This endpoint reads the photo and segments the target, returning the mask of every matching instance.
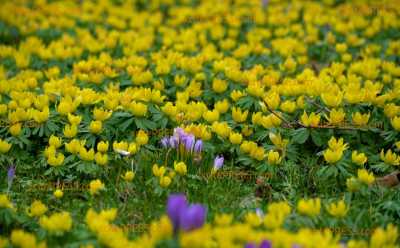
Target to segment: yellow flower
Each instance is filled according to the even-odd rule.
[[[64,158],[64,155],[60,152],[56,154],[54,153],[55,154],[50,154],[50,155],[47,160],[48,164],[52,166],[59,166],[63,164],[65,156]]]
[[[223,138],[224,138],[228,137],[231,131],[230,127],[229,126],[226,122],[214,122],[212,125],[212,131],[214,132]]]
[[[280,106],[280,109],[284,112],[289,113],[293,113],[296,109],[297,105],[296,102],[287,100],[288,101],[284,101]]]
[[[63,212],[57,213],[52,214],[50,217],[44,216],[40,218],[39,223],[41,227],[52,233],[63,233],[69,231],[72,227],[72,219],[69,213],[64,211]]]
[[[51,135],[51,137],[49,139],[49,145],[54,147],[57,148],[61,147],[62,146],[62,142],[61,138],[57,137],[58,136]]]
[[[228,83],[227,81],[215,78],[212,83],[212,87],[213,91],[215,91],[217,93],[222,93],[226,91],[228,87]]]
[[[128,152],[131,154],[135,154],[137,151],[137,146],[135,142],[131,142],[128,147]]]
[[[203,118],[209,123],[213,123],[214,121],[218,121],[220,117],[219,111],[216,109],[212,110],[214,111],[207,111],[203,113]]]
[[[85,145],[86,141],[82,141],[75,139],[74,139],[69,142],[70,143],[65,143],[65,149],[69,152],[73,154],[78,154],[83,146]]]
[[[398,150],[400,150],[400,141],[396,141],[398,142],[395,142],[395,145]]]
[[[125,181],[130,182],[134,179],[135,175],[136,174],[132,171],[126,171],[124,175],[122,177]]]
[[[398,116],[395,117],[391,119],[391,124],[396,131],[400,131],[400,117]]]
[[[219,113],[223,114],[227,112],[229,108],[230,105],[228,100],[226,99],[219,101],[214,104],[214,107],[217,111],[218,110]]]
[[[78,127],[76,125],[72,125],[66,124],[64,128],[64,131],[63,132],[65,137],[70,138],[72,138],[76,136],[78,131]]]
[[[0,248],[4,248],[8,247],[9,243],[7,239],[8,238],[4,238],[0,236]]]
[[[387,164],[392,165],[399,165],[400,163],[400,158],[397,154],[392,152],[391,149],[387,150],[385,154],[383,148],[380,153],[380,157],[382,161],[383,161]]]
[[[245,122],[247,118],[248,114],[248,110],[244,111],[243,111],[239,108],[233,107],[232,110],[232,117],[235,122],[240,123]]]
[[[282,139],[281,135],[278,132],[277,136],[275,133],[271,132],[269,134],[269,138],[271,141],[278,149],[282,149],[286,147],[289,141],[288,139]]]
[[[343,151],[347,149],[348,148],[348,144],[344,144],[344,142],[343,138],[339,138],[337,141],[336,139],[333,135],[328,142],[328,145],[331,150],[336,151],[338,150]]]
[[[255,212],[248,212],[244,217],[246,223],[253,227],[257,227],[261,225],[263,220],[262,220],[261,216],[260,216]]]
[[[8,143],[8,142],[1,139],[0,140],[0,152],[3,153],[7,153],[10,149],[12,145]]]
[[[372,172],[370,173],[365,169],[359,169],[357,173],[357,177],[359,181],[364,183],[368,185],[371,185],[375,180],[375,178]]]
[[[398,233],[398,227],[394,226],[393,224],[389,224],[386,228],[386,230],[380,227],[374,230],[370,240],[370,248],[391,247],[396,247],[399,234]]]
[[[174,164],[174,168],[177,173],[183,176],[184,175],[186,175],[187,171],[187,167],[185,163],[183,162],[176,162],[175,160]]]
[[[106,120],[111,117],[112,113],[113,112],[109,112],[102,109],[96,108],[93,111],[93,115],[94,119],[98,121],[102,121]]]
[[[301,117],[301,122],[304,126],[309,127],[315,127],[319,125],[320,119],[320,115],[313,112],[309,115],[305,112],[303,112],[303,115]]]
[[[327,208],[328,213],[333,216],[338,218],[342,218],[347,215],[348,209],[348,208],[343,200],[338,201],[340,202],[335,203],[331,203]]]
[[[19,136],[19,135],[21,132],[22,124],[20,123],[16,123],[9,127],[9,131],[12,136]]]
[[[243,125],[241,132],[244,136],[248,137],[249,136],[253,133],[253,129],[247,125],[245,125],[244,127]]]
[[[343,97],[343,93],[341,92],[331,92],[329,93],[322,93],[321,96],[322,100],[326,106],[331,107],[337,107],[341,104]]]
[[[293,72],[296,68],[297,64],[295,60],[291,57],[288,57],[285,61],[283,65],[283,69],[288,70],[286,71]]]
[[[214,223],[218,226],[228,226],[232,223],[233,217],[233,215],[231,214],[221,213],[223,214],[217,214],[214,219]]]
[[[167,176],[163,176],[159,178],[161,179],[160,180],[159,182],[161,187],[165,188],[169,186],[171,183],[171,178]]]
[[[48,209],[41,201],[37,200],[35,200],[31,205],[29,209],[28,210],[28,215],[30,216],[39,217],[43,215]]]
[[[313,217],[317,216],[320,212],[321,205],[321,201],[319,198],[315,198],[313,199],[307,199],[309,200],[302,199],[298,202],[297,206],[297,210],[298,210],[300,214],[307,215],[311,217]]]
[[[89,188],[91,195],[95,195],[101,190],[105,189],[105,187],[103,183],[102,184],[101,180],[97,179],[96,180],[92,180],[89,185]]]
[[[282,202],[274,202],[268,205],[268,211],[264,218],[264,224],[267,228],[272,229],[278,228],[282,226],[284,222],[286,217],[290,214],[291,210],[291,209],[290,205],[286,202],[284,201],[280,201]]]
[[[271,150],[268,153],[267,157],[268,161],[269,164],[272,165],[279,164],[281,162],[282,158],[281,156],[280,158],[279,152]]]
[[[78,115],[76,116],[69,113],[68,116],[68,121],[69,121],[71,125],[76,125],[77,127],[80,123],[82,119],[82,116]]]
[[[143,130],[139,130],[137,134],[136,139],[135,139],[137,144],[142,145],[144,145],[148,143],[148,138],[149,140],[147,133]]]
[[[229,137],[230,142],[235,145],[241,144],[242,140],[242,135],[240,133],[232,132],[231,133]]]
[[[264,101],[271,110],[274,110],[278,108],[280,103],[280,97],[278,93],[274,91],[266,95],[263,99]]]
[[[108,151],[109,143],[108,141],[104,142],[105,141],[100,141],[97,145],[97,151],[104,153]]]
[[[152,168],[152,173],[153,171],[154,176],[158,177],[162,177],[164,174],[166,170],[167,169],[163,166],[159,167],[158,166],[157,164],[154,164]]]
[[[100,165],[106,165],[108,161],[108,155],[106,154],[100,153],[102,152],[97,152],[94,157],[96,163]]]
[[[352,114],[352,118],[353,124],[354,124],[358,126],[364,126],[368,123],[370,115],[369,113],[365,114],[361,114],[360,112],[357,112]]]
[[[329,119],[327,116],[326,119],[327,119],[329,124],[334,125],[340,124],[344,122],[345,117],[345,113],[342,108],[338,109],[332,109],[329,114]]]
[[[242,91],[236,90],[235,90],[231,92],[230,97],[232,98],[233,102],[235,102],[245,95]]]
[[[90,132],[94,134],[97,134],[101,132],[102,128],[102,122],[100,121],[91,121],[89,128]]]
[[[10,239],[12,244],[16,247],[26,248],[41,247],[36,245],[36,238],[33,234],[26,232],[22,230],[13,230],[11,234],[11,238]],[[42,246],[43,248],[46,246]]]
[[[362,166],[363,165],[367,162],[367,158],[365,154],[363,153],[358,153],[358,151],[353,151],[352,154],[352,162],[353,162],[358,165]]]
[[[79,151],[79,155],[82,160],[87,161],[93,161],[95,156],[95,153],[93,148],[92,148],[89,150],[88,150],[83,146],[81,146]]]
[[[325,161],[332,164],[337,162],[341,159],[343,154],[343,150],[332,150],[329,148],[323,152],[323,154]]]
[[[14,208],[7,195],[5,194],[0,194],[0,208],[7,208],[14,209]]]
[[[63,197],[64,194],[62,190],[60,189],[56,189],[53,194],[54,196],[55,197],[59,199]]]

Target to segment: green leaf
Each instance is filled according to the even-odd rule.
[[[292,132],[292,137],[293,135],[292,141],[299,144],[302,144],[306,142],[310,134],[310,131],[306,128],[301,128],[297,129]]]

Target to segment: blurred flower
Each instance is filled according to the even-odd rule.
[[[136,174],[132,171],[127,171],[122,177],[125,181],[130,182],[134,179],[135,175]]]
[[[53,194],[55,197],[59,199],[62,198],[64,193],[63,192],[61,189],[56,189]]]
[[[40,200],[35,200],[31,205],[27,212],[29,216],[38,217],[42,216],[48,209]]]
[[[167,213],[173,225],[175,234],[180,228],[186,231],[193,230],[199,228],[204,224],[206,217],[207,212],[205,207],[200,204],[196,204],[188,205],[185,195],[181,194],[173,194],[169,196],[167,204]]]
[[[8,192],[11,188],[13,180],[15,176],[15,165],[11,165],[8,170],[7,173],[7,180],[8,186],[7,190]]]
[[[93,179],[90,183],[89,187],[91,195],[95,195],[101,190],[105,189],[104,184],[98,179],[94,180]]]
[[[202,140],[197,140],[194,146],[194,152],[197,153],[201,153],[203,148],[203,144]]]
[[[169,145],[169,138],[167,137],[163,137],[161,140],[161,144],[163,148],[167,148]]]
[[[160,186],[164,188],[168,187],[171,183],[172,181],[170,177],[168,176],[161,176],[159,180]]]
[[[348,212],[348,208],[343,200],[340,201],[336,203],[331,203],[327,208],[328,213],[333,216],[338,218],[342,218],[342,217],[346,216],[347,212]]]
[[[185,231],[189,231],[192,230],[199,228],[205,223],[206,213],[207,213],[206,209],[203,205],[199,204],[193,204],[188,207],[184,209],[180,216],[180,224],[181,228]]]
[[[194,135],[190,134],[186,134],[182,136],[182,141],[184,145],[187,152],[192,152],[195,141],[195,139]]]
[[[3,153],[7,153],[10,149],[12,145],[6,141],[5,141],[1,139],[0,140],[0,152]]]
[[[313,217],[317,216],[320,212],[321,204],[321,200],[318,198],[313,198],[315,199],[311,199],[305,200],[307,199],[302,199],[298,202],[297,209],[301,214],[306,215]]]
[[[220,156],[216,156],[214,160],[214,163],[213,168],[216,170],[220,169],[223,165],[224,161],[224,157],[222,155]]]

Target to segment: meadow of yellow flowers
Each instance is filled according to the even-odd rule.
[[[400,71],[400,1],[396,0],[150,0],[2,0],[0,7],[0,247],[124,247],[261,247],[316,247],[385,248],[400,247],[399,231],[400,225]]]

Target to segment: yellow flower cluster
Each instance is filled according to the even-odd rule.
[[[72,219],[70,215],[70,213],[63,211],[65,212],[55,213],[48,217],[44,216],[39,219],[39,223],[41,227],[48,231],[52,233],[63,233],[69,231],[72,227]]]

